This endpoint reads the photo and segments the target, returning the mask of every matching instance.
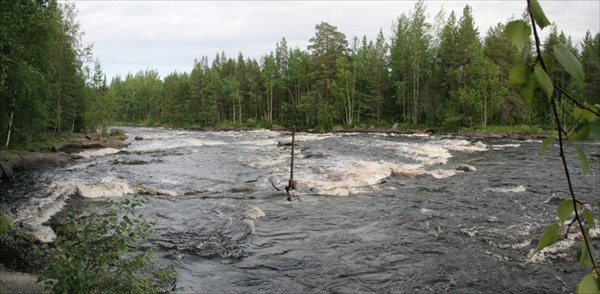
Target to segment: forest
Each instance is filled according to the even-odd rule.
[[[550,129],[553,122],[549,101],[540,91],[532,101],[524,101],[518,90],[511,86],[509,71],[533,52],[532,41],[527,42],[520,54],[503,33],[507,22],[500,22],[483,34],[478,31],[471,6],[466,5],[460,13],[439,11],[431,22],[427,20],[427,8],[424,1],[417,2],[412,10],[401,14],[393,22],[392,38],[386,39],[382,29],[374,41],[365,37],[349,37],[325,21],[318,24],[307,48],[291,48],[284,37],[275,43],[274,49],[259,59],[245,58],[241,51],[236,58],[218,54],[211,60],[200,52],[190,72],[173,72],[162,78],[156,70],[148,69],[107,80],[98,59],[94,59],[91,46],[83,44],[74,4],[47,0],[6,0],[0,8],[0,141],[5,149],[28,144],[49,136],[106,129],[110,123],[176,127],[268,127],[274,124],[327,131],[335,127],[350,128],[360,126],[388,127],[395,123],[404,128],[428,127],[444,132],[491,126],[531,126]],[[553,24],[542,44],[552,82],[580,100],[593,105],[600,103],[600,33],[587,32],[582,42],[576,44]],[[552,51],[556,43],[565,43],[583,66],[584,80],[574,79],[553,59]],[[556,91],[563,120],[570,121],[574,104]],[[522,18],[528,21],[524,11]]]

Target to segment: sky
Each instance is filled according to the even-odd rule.
[[[213,1],[188,0],[182,1],[132,0],[127,1],[111,0],[70,0],[77,7],[80,30],[84,33],[83,44],[93,44],[93,55],[99,60],[109,82],[116,75],[124,76],[143,70],[156,70],[162,78],[173,72],[190,72],[196,59],[207,56],[211,62],[217,53],[224,52],[227,57],[237,58],[240,52],[246,58],[252,58],[260,61],[261,57],[275,50],[276,43],[285,37],[289,47],[305,50],[309,43],[309,39],[315,35],[315,26],[323,21],[337,27],[349,39],[366,35],[368,40],[374,40],[381,29],[389,44],[394,23],[400,15],[413,9],[416,1],[399,0],[375,1]],[[470,4],[481,39],[489,28],[513,18],[519,18],[526,7],[526,0],[482,1],[425,1],[427,19],[432,23],[436,14],[443,8],[447,16],[453,10],[459,19],[466,4]],[[578,1],[539,1],[550,21],[555,23],[559,30],[572,37],[576,45],[582,40],[588,30],[594,34],[600,32],[600,0]]]

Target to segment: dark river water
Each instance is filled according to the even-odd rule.
[[[539,150],[540,142],[434,136],[413,136],[378,134],[296,134],[295,175],[299,188],[291,202],[287,202],[283,189],[289,177],[291,147],[277,147],[277,141],[289,141],[291,134],[266,131],[238,132],[206,132],[153,128],[124,128],[131,145],[124,150],[106,149],[82,152],[84,158],[65,168],[21,173],[18,183],[2,184],[2,206],[9,206],[21,227],[27,228],[40,239],[50,241],[55,234],[42,223],[64,208],[68,198],[78,193],[91,209],[100,209],[107,200],[141,190],[150,201],[140,209],[148,218],[158,220],[157,234],[150,242],[160,248],[156,262],[172,266],[178,272],[177,293],[229,292],[257,293],[340,292],[347,293],[368,292],[442,292],[493,293],[573,292],[577,283],[587,270],[579,267],[574,259],[578,246],[573,240],[565,240],[536,255],[534,249],[546,225],[556,220],[555,210],[560,200],[569,197],[556,143],[541,156]],[[577,156],[569,156],[577,195],[592,200],[600,200],[600,144],[584,143],[592,167],[586,178],[581,173]],[[592,230],[595,255],[600,256],[599,231]],[[136,135],[144,138],[139,141],[132,140]]]

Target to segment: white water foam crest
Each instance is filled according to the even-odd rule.
[[[395,148],[401,156],[408,156],[415,159],[424,164],[429,165],[446,164],[448,159],[452,157],[449,151],[445,148],[439,145],[432,144],[402,143],[398,143]]]
[[[563,239],[554,244],[547,247],[538,252],[534,248],[524,262],[525,264],[532,263],[539,263],[543,262],[548,258],[556,259],[557,258],[567,258],[573,254],[573,252],[570,252],[571,248],[579,244],[579,242],[582,238],[580,233],[569,235],[569,239]],[[600,236],[600,227],[596,225],[596,226],[589,230],[589,240],[591,240],[599,236]]]
[[[522,185],[517,185],[519,186],[509,187],[503,187],[491,188],[487,188],[485,191],[500,193],[520,193],[525,192],[527,191],[525,187]]]
[[[200,138],[178,138],[180,139],[156,140],[142,140],[129,146],[128,150],[132,152],[149,152],[160,151],[185,147],[217,146],[229,144],[224,141],[216,140],[211,140]]]
[[[472,143],[466,140],[447,139],[443,139],[438,142],[443,147],[449,150],[463,152],[476,152],[487,151],[488,147],[484,143],[477,141],[479,142]]]
[[[99,157],[118,153],[121,150],[113,148],[104,148],[100,149],[95,149],[85,150],[79,153],[78,155],[79,155],[86,158],[95,157]]]
[[[72,195],[78,193],[84,197],[92,198],[120,196],[134,192],[132,188],[126,183],[121,181],[110,181],[110,183],[87,184],[74,181],[57,181],[48,185],[44,192],[47,196],[43,198],[32,198],[26,206],[27,208],[17,211],[15,217],[15,222],[21,225],[30,236],[42,242],[51,242],[56,238],[56,234],[51,229],[43,224],[63,208],[68,198]]]
[[[497,145],[491,145],[491,148],[494,149],[499,150],[507,148],[518,148],[522,145],[520,144],[499,144]]]
[[[486,146],[480,142],[472,143],[466,140],[440,140],[436,139],[423,142],[403,142],[379,141],[375,140],[367,142],[366,148],[375,152],[382,149],[393,151],[398,154],[397,160],[402,161],[410,158],[411,163],[359,160],[351,156],[333,156],[319,159],[318,163],[311,159],[303,160],[300,153],[295,169],[295,177],[299,183],[307,185],[314,192],[325,195],[345,196],[377,189],[376,184],[387,177],[413,177],[423,175],[427,175],[437,179],[452,177],[458,173],[455,169],[447,169],[441,168],[430,170],[425,167],[445,165],[452,156],[451,151],[470,152],[478,152],[487,150]],[[249,163],[253,167],[272,167],[277,174],[285,170],[276,165],[286,166],[289,159],[289,154],[280,153],[270,158]],[[331,137],[334,135],[309,135],[310,139]]]
[[[401,165],[393,163],[380,161],[378,162],[359,160],[353,160],[349,158],[337,160],[335,165],[326,167],[320,167],[316,169],[314,173],[310,173],[303,169],[298,170],[296,179],[301,183],[305,184],[310,188],[317,188],[321,194],[340,196],[346,196],[357,193],[366,192],[365,188],[376,184],[391,175],[392,171],[402,173],[408,176],[414,176],[424,174],[427,172],[419,170],[420,165]]]

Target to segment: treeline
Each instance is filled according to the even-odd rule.
[[[441,10],[431,22],[426,19],[426,5],[420,0],[410,12],[401,14],[395,22],[391,38],[387,41],[381,30],[375,40],[355,37],[349,40],[331,24],[323,22],[318,25],[307,49],[290,48],[284,38],[277,42],[274,50],[258,60],[244,57],[241,52],[235,59],[219,53],[210,63],[206,55],[194,61],[192,72],[175,72],[163,77],[151,70],[116,77],[108,84],[98,61],[92,70],[83,66],[92,56],[81,44],[72,5],[57,5],[55,1],[9,0],[2,7],[0,90],[2,94],[0,109],[0,132],[16,142],[25,142],[47,132],[59,133],[102,128],[110,122],[176,126],[243,126],[296,125],[301,128],[329,129],[335,126],[390,125],[394,123],[433,127],[444,130],[491,125],[525,125],[551,126],[550,105],[540,92],[533,101],[524,101],[511,84],[508,71],[525,59],[504,36],[505,23],[499,23],[480,37],[469,5],[465,6],[460,17],[453,11],[448,15]],[[554,83],[589,104],[600,104],[600,35],[588,32],[579,47],[553,25],[543,47],[550,69],[550,76]],[[572,79],[552,57],[553,46],[559,42],[566,44],[583,65],[584,81]],[[573,106],[569,100],[559,97],[561,114],[568,120]],[[532,53],[532,42],[527,42],[523,55]]]
[[[278,42],[274,50],[259,60],[245,59],[241,52],[235,59],[218,54],[209,65],[207,56],[195,61],[191,73],[173,73],[161,79],[156,71],[144,71],[115,78],[106,92],[114,102],[115,119],[124,122],[186,126],[277,124],[326,129],[336,126],[387,125],[397,122],[414,125],[426,125],[448,130],[472,126],[528,124],[549,127],[551,122],[549,101],[540,95],[533,101],[524,102],[517,91],[510,86],[509,70],[522,62],[523,58],[503,34],[505,23],[498,24],[481,37],[476,27],[470,6],[465,7],[460,18],[452,11],[448,16],[441,10],[432,22],[426,21],[426,5],[420,0],[410,12],[400,15],[394,25],[393,37],[387,43],[381,30],[374,41],[356,37],[350,40],[334,26],[324,22],[317,25],[315,34],[306,50],[288,47],[285,38]],[[544,43],[544,50],[552,64],[550,76],[557,85],[592,104],[599,103],[600,34],[593,36],[588,32],[579,51],[569,37],[553,26]],[[555,43],[563,42],[581,59],[586,76],[585,82],[574,80],[550,57]],[[564,116],[568,116],[572,107],[566,100],[560,100]]]
[[[81,44],[81,33],[77,24],[75,7],[71,4],[58,4],[56,0],[3,0],[0,6],[0,135],[1,149],[43,140],[46,135],[82,131],[95,125],[93,108],[94,85],[89,83],[90,71],[83,65],[91,56],[90,48]]]

